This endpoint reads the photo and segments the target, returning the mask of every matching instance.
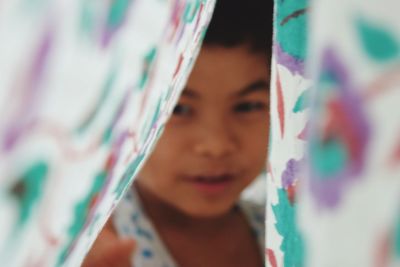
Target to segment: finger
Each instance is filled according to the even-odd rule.
[[[136,245],[134,240],[129,239],[127,240],[119,240],[110,244],[109,247],[102,257],[102,262],[106,263],[107,266],[127,267],[131,266],[131,261]]]
[[[124,240],[108,240],[108,242],[103,241],[103,243],[99,249],[99,246],[95,247],[90,251],[85,260],[82,266],[85,267],[108,267],[131,266],[130,262],[136,246],[134,240],[130,239]]]

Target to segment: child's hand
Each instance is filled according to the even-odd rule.
[[[128,239],[120,239],[113,228],[112,224],[109,222],[100,233],[93,246],[87,255],[82,266],[83,267],[132,267],[131,262],[132,253],[134,252],[135,248],[135,244],[134,240]]]

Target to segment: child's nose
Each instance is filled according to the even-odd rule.
[[[236,152],[238,148],[238,141],[230,127],[222,121],[217,122],[213,122],[203,126],[202,129],[199,129],[199,138],[195,146],[195,152],[199,155],[206,157],[215,158],[221,158],[226,157]]]

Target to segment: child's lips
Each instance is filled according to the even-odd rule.
[[[221,194],[233,183],[234,179],[234,175],[230,174],[212,175],[204,174],[200,174],[202,175],[189,176],[187,180],[190,183],[199,191],[203,193],[208,194],[216,195]]]

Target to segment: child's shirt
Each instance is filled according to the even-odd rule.
[[[171,255],[156,231],[150,220],[146,215],[143,209],[136,191],[132,188],[124,197],[116,209],[113,218],[114,224],[119,235],[123,237],[132,237],[136,242],[136,252],[132,260],[134,267],[178,267]],[[247,201],[241,201],[237,204],[246,217],[257,239],[262,255],[264,255],[265,211],[263,206]]]

